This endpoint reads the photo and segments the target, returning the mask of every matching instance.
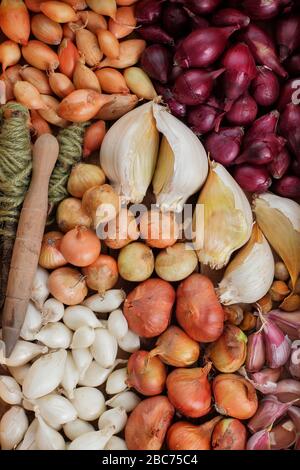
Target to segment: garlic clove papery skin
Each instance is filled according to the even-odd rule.
[[[50,293],[48,286],[48,282],[49,274],[47,270],[39,266],[38,267],[34,279],[31,294],[31,300],[41,311],[44,303],[48,297]]]
[[[124,337],[118,339],[118,344],[120,348],[121,349],[126,352],[132,353],[140,349],[140,339],[138,335],[129,329],[128,331]]]
[[[116,407],[105,411],[100,417],[98,421],[98,426],[99,430],[103,429],[108,428],[113,425],[114,430],[114,434],[117,434],[121,432],[124,428],[126,424],[127,420],[127,415],[126,410],[120,407]]]
[[[74,390],[76,387],[78,383],[79,379],[79,371],[76,365],[72,355],[70,351],[67,351],[67,355],[63,376],[61,382],[61,384],[67,397],[69,398],[73,398],[74,394]]]
[[[9,450],[13,449],[20,443],[24,436],[28,428],[28,419],[25,412],[22,407],[16,406],[12,406],[2,417],[0,423],[0,442],[2,450]]]
[[[0,399],[6,403],[13,405],[20,405],[23,397],[22,392],[20,386],[17,382],[13,377],[1,375],[0,378]]]
[[[112,372],[108,378],[106,384],[106,393],[110,395],[116,394],[126,390],[127,386],[128,388],[127,382],[128,376],[127,372],[127,368],[121,368],[123,369],[118,369]]]
[[[300,272],[300,205],[296,202],[290,199],[278,196],[268,192],[258,195],[254,200],[253,207],[256,217],[258,225],[274,250],[280,257],[283,261],[291,277],[292,286],[295,286]]]
[[[17,448],[17,450],[33,450],[32,448],[35,444],[35,438],[38,424],[38,420],[35,418],[30,424],[24,436],[22,441],[20,443]]]
[[[77,417],[77,411],[68,399],[57,394],[50,394],[35,400],[35,413],[40,415],[44,420],[47,424],[55,429],[60,429],[62,425],[68,422],[75,420]]]
[[[105,446],[113,434],[113,427],[109,428],[106,428],[102,430],[98,431],[94,431],[83,434],[71,442],[69,446],[68,450],[103,450]]]
[[[63,425],[64,434],[72,441],[76,439],[78,437],[89,432],[94,431],[94,427],[90,423],[85,421],[78,418],[74,420]]]
[[[98,418],[105,410],[105,399],[103,393],[97,389],[93,387],[78,387],[74,392],[74,397],[71,401],[77,412],[80,419],[87,421],[93,421]]]
[[[63,376],[67,354],[66,350],[62,349],[61,350],[49,353],[46,355],[41,357],[34,362],[30,368],[23,382],[23,393],[26,398],[30,400],[39,398],[50,393],[57,388],[61,381]]]
[[[74,361],[76,367],[79,373],[79,379],[81,379],[85,374],[93,360],[93,356],[88,348],[84,348],[82,349],[73,349],[72,352],[72,357]]]
[[[96,294],[93,295],[84,300],[83,305],[90,308],[93,311],[99,313],[109,313],[114,310],[118,309],[123,302],[125,300],[126,296],[125,292],[121,289],[112,289],[105,292],[104,295]]]
[[[37,416],[38,423],[37,427],[36,436],[36,443],[39,450],[65,450],[65,443],[64,439],[60,433],[52,428],[45,422],[41,416]]]
[[[122,338],[127,334],[128,330],[128,324],[126,319],[121,309],[117,309],[117,310],[112,311],[109,316],[108,319],[107,327],[109,331],[117,340]]]
[[[8,369],[10,373],[15,379],[19,385],[22,385],[25,378],[29,370],[31,365],[28,363],[21,366],[13,367],[8,367]]]
[[[75,331],[70,347],[71,349],[86,348],[90,347],[93,343],[95,339],[95,333],[94,328],[93,328],[89,326],[82,326]]]
[[[105,329],[101,329],[97,328],[95,331],[95,339],[90,349],[91,353],[96,361],[101,367],[106,368],[111,367],[114,363],[117,357],[118,345],[117,341],[114,336],[111,335],[109,331]]]
[[[20,337],[25,340],[29,341],[33,341],[35,338],[35,336],[42,327],[42,314],[32,302],[29,302],[25,317],[20,333]]]
[[[253,218],[250,205],[246,196],[240,187],[226,169],[219,163],[212,162],[207,180],[203,188],[200,193],[193,219],[193,230],[196,234],[196,249],[201,263],[208,265],[213,269],[220,269],[228,264],[231,255],[235,251],[243,246],[249,240],[252,230]],[[203,246],[197,247],[198,243],[202,244],[203,240]]]
[[[70,329],[65,326],[61,321],[56,323],[49,323],[46,325],[36,334],[35,339],[41,342],[50,348],[55,349],[66,349],[69,347],[72,340],[72,333]]]
[[[103,323],[97,318],[92,309],[87,306],[77,305],[75,306],[70,306],[66,308],[63,317],[63,321],[65,325],[69,328],[74,331],[84,326],[88,326],[92,328],[101,328]]]
[[[110,399],[106,401],[106,405],[107,405],[114,408],[116,407],[120,407],[124,408],[127,413],[131,412],[140,402],[141,400],[137,394],[131,391],[124,391],[118,394],[117,394]]]
[[[40,355],[48,352],[48,347],[44,345],[41,345],[26,341],[22,340],[18,340],[9,358],[4,358],[4,350],[0,348],[0,364],[4,364],[9,367],[18,367],[26,364],[33,359]]]
[[[44,325],[48,323],[52,323],[60,321],[63,317],[64,313],[64,307],[63,303],[54,298],[48,298],[50,299],[46,300],[43,306],[42,311],[42,322]]]
[[[275,266],[273,255],[270,247],[266,239],[259,228],[257,224],[254,224],[251,238],[248,243],[244,246],[229,264],[226,269],[224,276],[217,289],[220,302],[225,305],[230,305],[238,303],[254,303],[264,296],[269,290],[273,282]]]
[[[153,187],[156,198],[156,203],[161,210],[181,212],[187,199],[201,188],[207,178],[208,170],[208,158],[205,150],[199,139],[187,126],[174,116],[168,112],[166,108],[154,102],[153,105],[153,113],[156,123],[157,129],[162,133],[163,138],[156,169],[153,180]]]
[[[93,387],[97,387],[103,384],[107,379],[109,375],[110,375],[114,368],[121,364],[127,363],[127,361],[120,359],[116,359],[112,367],[108,368],[104,368],[99,365],[95,360],[93,360],[86,372],[84,376],[79,380],[79,385]]]
[[[109,440],[104,448],[104,450],[128,450],[125,440],[117,436],[112,436]]]
[[[35,408],[34,401],[27,400],[25,397],[22,401],[22,405],[24,409],[30,411],[34,411],[34,406]]]
[[[103,170],[115,189],[120,195],[124,202],[141,203],[150,185],[155,168],[157,157],[159,141],[159,135],[153,114],[153,105],[151,101],[129,112],[116,121],[106,134],[103,140],[100,151],[100,165]]]

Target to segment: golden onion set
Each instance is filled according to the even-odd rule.
[[[7,38],[0,45],[0,59],[3,71],[0,80],[1,104],[14,99],[30,110],[33,139],[75,122],[91,121],[84,132],[83,160],[72,168],[66,184],[68,195],[57,207],[55,223],[45,229],[29,304],[17,344],[8,358],[1,348],[0,403],[1,407],[0,440],[1,450],[242,450],[299,448],[300,393],[299,340],[300,308],[300,205],[293,200],[268,192],[247,196],[225,166],[209,159],[201,140],[179,119],[169,112],[138,62],[147,43],[136,34],[135,0],[72,0],[68,1],[2,0],[0,7],[0,26]],[[178,217],[187,205],[192,209],[190,220],[192,239],[188,238]],[[134,209],[143,202],[145,211],[138,216]]]

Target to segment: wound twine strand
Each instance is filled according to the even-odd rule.
[[[29,125],[29,112],[25,107],[17,103],[9,103],[1,107],[1,117],[2,123],[0,135],[0,259],[1,265],[0,288],[0,308],[2,307],[5,295],[10,263],[18,222],[20,212],[25,195],[29,185],[32,166],[31,145]]]
[[[82,147],[85,129],[90,124],[87,122],[83,123],[73,124],[66,128],[61,130],[57,136],[60,148],[58,159],[50,180],[49,187],[49,193],[48,197],[49,203],[49,211],[50,215],[47,223],[50,224],[54,222],[54,217],[52,214],[53,208],[64,199],[69,196],[67,189],[67,182],[73,165],[74,165],[80,161],[82,157]]]

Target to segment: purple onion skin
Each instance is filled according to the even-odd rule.
[[[270,174],[273,178],[278,179],[282,178],[287,171],[291,163],[291,158],[289,152],[284,148],[276,155],[275,155],[272,161],[268,166],[268,169]]]
[[[292,162],[291,167],[293,174],[294,174],[300,177],[300,160],[298,160],[294,159]]]
[[[273,18],[279,14],[281,7],[280,0],[270,0],[267,2],[264,0],[243,0],[241,3],[244,10],[250,17],[251,19],[258,20],[265,20]]]
[[[185,36],[189,30],[190,23],[190,19],[188,13],[180,6],[175,4],[167,6],[163,10],[162,18],[162,22],[163,28],[168,34],[174,38]]]
[[[207,19],[193,14],[192,16],[191,14],[192,30],[194,30],[201,29],[209,27],[209,23]]]
[[[135,14],[138,23],[145,24],[151,24],[156,22],[160,18],[162,10],[162,5],[164,0],[142,0],[137,3]]]
[[[257,104],[261,106],[266,107],[273,105],[277,100],[279,96],[280,90],[279,82],[276,76],[272,71],[267,69],[264,67],[258,67],[258,74],[253,80],[251,84],[251,93]]]
[[[169,52],[163,45],[155,44],[147,47],[144,51],[141,57],[141,63],[142,67],[149,76],[154,79],[162,83],[167,83],[168,79],[168,75],[170,71],[171,67],[171,63],[170,59]]]
[[[296,14],[292,14],[279,19],[276,29],[276,41],[279,48],[279,54],[281,61],[285,60],[290,54],[300,47],[300,16],[294,15]]]
[[[205,104],[201,104],[190,109],[188,113],[187,120],[189,126],[195,134],[200,135],[205,134],[209,132],[214,129],[218,130],[223,114],[219,112],[216,108],[209,106]]]
[[[288,143],[289,147],[299,161],[300,159],[300,105],[289,103],[285,108],[280,117],[279,126],[281,134],[286,138]],[[297,93],[298,96],[298,90]]]
[[[250,129],[246,132],[244,141],[244,145],[249,145],[254,140],[263,138],[266,135],[271,133],[275,134],[279,117],[279,111],[272,111],[266,114],[255,120]]]
[[[251,124],[255,120],[258,110],[257,104],[253,98],[250,95],[246,94],[236,100],[233,104],[230,109],[226,114],[226,117],[228,121],[235,125],[245,126]]]
[[[224,128],[217,132],[213,132],[206,138],[205,142],[205,146],[206,150],[210,155],[211,159],[216,161],[226,166],[230,166],[240,152],[241,143],[243,135],[243,131],[241,127],[237,127],[233,128]]]
[[[299,198],[300,196],[300,177],[294,175],[292,176],[285,175],[287,176],[284,176],[279,180],[275,182],[274,187],[274,192],[279,195],[285,197],[293,199],[295,198]]]
[[[176,79],[175,84],[172,91],[176,100],[177,100],[181,103],[192,106],[200,104],[205,102],[209,97],[211,93],[213,86],[213,82],[215,78],[216,78],[224,72],[224,69],[220,69],[215,71],[209,72],[204,70],[196,69],[191,69],[184,72]]]
[[[222,0],[185,0],[184,4],[185,4],[187,8],[191,10],[193,13],[206,15],[211,13],[218,7]]]
[[[272,181],[266,168],[262,166],[257,166],[245,164],[236,167],[233,174],[234,177],[238,183],[245,191],[252,192],[261,193],[266,192],[271,185]]]
[[[157,25],[146,25],[141,27],[140,27],[138,31],[140,36],[147,41],[150,42],[172,46],[174,45],[174,39],[161,28]]]
[[[173,66],[173,67],[169,75],[169,83],[173,84],[179,76],[182,72],[183,74],[183,69],[182,69],[178,66]]]
[[[256,165],[265,165],[271,163],[276,156],[280,153],[282,149],[285,144],[285,139],[279,137],[274,134],[267,134],[266,136],[260,139],[253,140],[248,146],[246,146],[243,152],[237,159],[234,163],[238,164],[247,162]]]
[[[154,84],[155,88],[158,94],[162,96],[164,102],[169,108],[172,114],[179,118],[184,118],[186,115],[187,110],[186,109],[186,105],[183,104],[178,102],[174,97],[171,91],[168,87],[164,86],[158,82],[157,82],[155,83]]]
[[[216,26],[222,26],[239,25],[242,29],[242,27],[246,27],[250,24],[250,19],[247,15],[240,11],[234,8],[226,8],[219,10],[213,15],[212,20],[212,24]]]
[[[300,53],[295,53],[295,54],[290,56],[284,63],[284,66],[285,68],[291,76],[295,76],[300,75]]]

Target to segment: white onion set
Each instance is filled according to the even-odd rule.
[[[47,299],[49,293],[46,286],[48,278],[44,270],[39,268],[36,275],[31,303],[28,309],[22,335],[10,357],[5,359],[2,349],[0,353],[0,364],[7,366],[11,376],[0,375],[0,399],[12,407],[0,419],[0,444],[2,449],[33,450],[75,450],[127,449],[125,441],[117,436],[125,427],[127,420],[127,414],[133,410],[140,400],[134,392],[127,390],[127,360],[117,358],[118,348],[131,352],[137,350],[140,346],[139,337],[129,330],[127,321],[120,307],[124,299],[124,292],[118,289],[108,290],[103,298],[96,294],[85,300],[85,305],[78,305],[65,308],[62,303],[53,298]],[[95,313],[108,314],[108,320],[99,319]],[[34,419],[30,424],[27,411],[34,413]],[[97,387],[103,385],[109,400]],[[98,421],[98,427],[92,424]]]

